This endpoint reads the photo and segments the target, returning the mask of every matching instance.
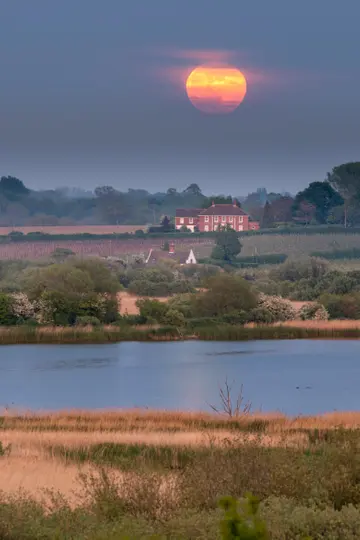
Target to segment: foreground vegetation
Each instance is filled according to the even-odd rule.
[[[88,412],[82,411],[19,415],[8,412],[1,420],[0,493],[0,537],[7,540],[64,539],[179,538],[206,539],[235,538],[295,540],[308,538],[330,540],[354,540],[360,537],[360,492],[358,488],[359,475],[360,415],[356,413],[331,414],[317,417],[288,418],[284,416],[247,414],[242,409],[232,417],[221,414],[164,412],[134,410],[119,412]],[[250,491],[259,501],[252,497],[244,498]]]

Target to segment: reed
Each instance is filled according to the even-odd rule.
[[[61,411],[57,413],[20,414],[15,411],[6,411],[1,419],[0,439],[7,450],[0,455],[0,537],[9,540],[65,539],[88,540],[127,538],[166,538],[191,539],[220,538],[218,501],[225,494],[240,500],[249,491],[259,498],[259,519],[266,522],[270,539],[300,540],[309,536],[320,539],[351,540],[360,537],[360,492],[359,488],[360,464],[358,453],[360,442],[360,412],[334,413],[320,416],[293,418],[278,414],[243,414],[237,419],[219,414],[140,410],[119,411]],[[196,432],[202,435],[195,444],[192,438]]]
[[[152,434],[167,433],[171,436],[180,433],[214,433],[218,432],[233,433],[257,433],[272,434],[318,430],[324,431],[342,428],[354,430],[360,430],[360,411],[336,412],[312,416],[287,416],[280,413],[250,413],[236,418],[221,414],[199,412],[168,411],[144,409],[108,410],[101,411],[81,410],[67,410],[55,412],[21,412],[7,408],[0,417],[0,428],[3,433],[11,431],[28,433],[33,432],[59,432],[59,442],[63,439],[65,432],[73,432],[86,434],[119,433]]]
[[[95,327],[30,327],[24,326],[4,327],[0,329],[0,345],[25,344],[71,344],[112,343],[126,341],[174,341],[194,339],[220,341],[276,340],[281,339],[360,339],[360,325],[344,321],[340,324],[333,324],[329,321],[312,324],[312,321],[292,321],[291,324],[260,326],[238,326],[226,324],[212,325],[205,327],[192,328],[160,327],[113,326]]]

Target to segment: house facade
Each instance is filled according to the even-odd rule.
[[[185,227],[193,232],[194,232],[195,227],[198,227],[198,217],[202,210],[202,209],[195,208],[193,209],[176,209],[175,225],[176,229],[180,229],[183,227]]]
[[[179,209],[176,211],[175,224],[176,229],[180,229],[184,226],[188,228],[194,232],[195,227],[201,232],[210,232],[215,231],[222,227],[230,227],[239,232],[251,230],[258,230],[260,227],[258,222],[250,220],[250,216],[244,212],[235,202],[232,204],[212,204],[208,209]]]

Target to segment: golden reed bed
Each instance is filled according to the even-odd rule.
[[[41,501],[47,489],[58,491],[72,504],[79,504],[79,473],[87,473],[95,470],[91,464],[85,463],[74,464],[60,459],[50,449],[59,447],[70,448],[88,448],[94,444],[103,443],[144,444],[159,447],[183,447],[202,448],[210,446],[227,444],[231,441],[240,445],[251,442],[265,446],[303,447],[308,441],[306,430],[334,429],[340,426],[347,429],[360,429],[360,412],[348,412],[330,413],[317,416],[289,417],[278,413],[268,414],[249,414],[238,418],[234,418],[202,412],[161,411],[132,409],[134,410],[109,410],[99,411],[77,410],[38,413],[3,410],[0,419],[0,441],[5,448],[9,445],[10,453],[0,458],[0,490],[9,493],[17,493],[19,489],[24,490]],[[118,475],[133,474],[116,471]],[[260,424],[262,429],[258,431]]]
[[[144,434],[166,432],[173,434],[178,432],[200,434],[217,431],[226,432],[242,430],[250,431],[258,431],[260,426],[261,432],[269,434],[296,430],[323,429],[333,429],[341,427],[348,429],[360,429],[360,411],[331,412],[322,415],[306,416],[289,416],[279,413],[255,413],[247,414],[237,417],[230,417],[224,414],[215,414],[204,412],[163,411],[144,409],[108,410],[68,410],[56,412],[35,412],[6,409],[1,412],[1,421],[0,426],[3,433],[8,430],[23,431],[54,431],[59,432],[59,436],[65,432],[70,432],[90,433],[94,432],[131,433]]]

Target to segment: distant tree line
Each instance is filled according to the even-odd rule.
[[[260,221],[263,228],[293,225],[331,225],[355,226],[360,224],[360,162],[352,162],[333,167],[324,180],[314,181],[294,196],[289,193],[270,193],[264,188],[260,188],[244,197],[222,194],[204,195],[198,184],[192,182],[183,192],[171,187],[165,192],[152,193],[143,189],[129,189],[125,192],[107,185],[97,187],[93,192],[67,188],[37,191],[29,189],[21,180],[11,176],[0,177],[0,226],[54,226],[82,224],[135,225],[149,224],[170,231],[172,219],[177,208],[205,208],[214,203],[230,203],[236,198],[237,202],[255,220]]]

